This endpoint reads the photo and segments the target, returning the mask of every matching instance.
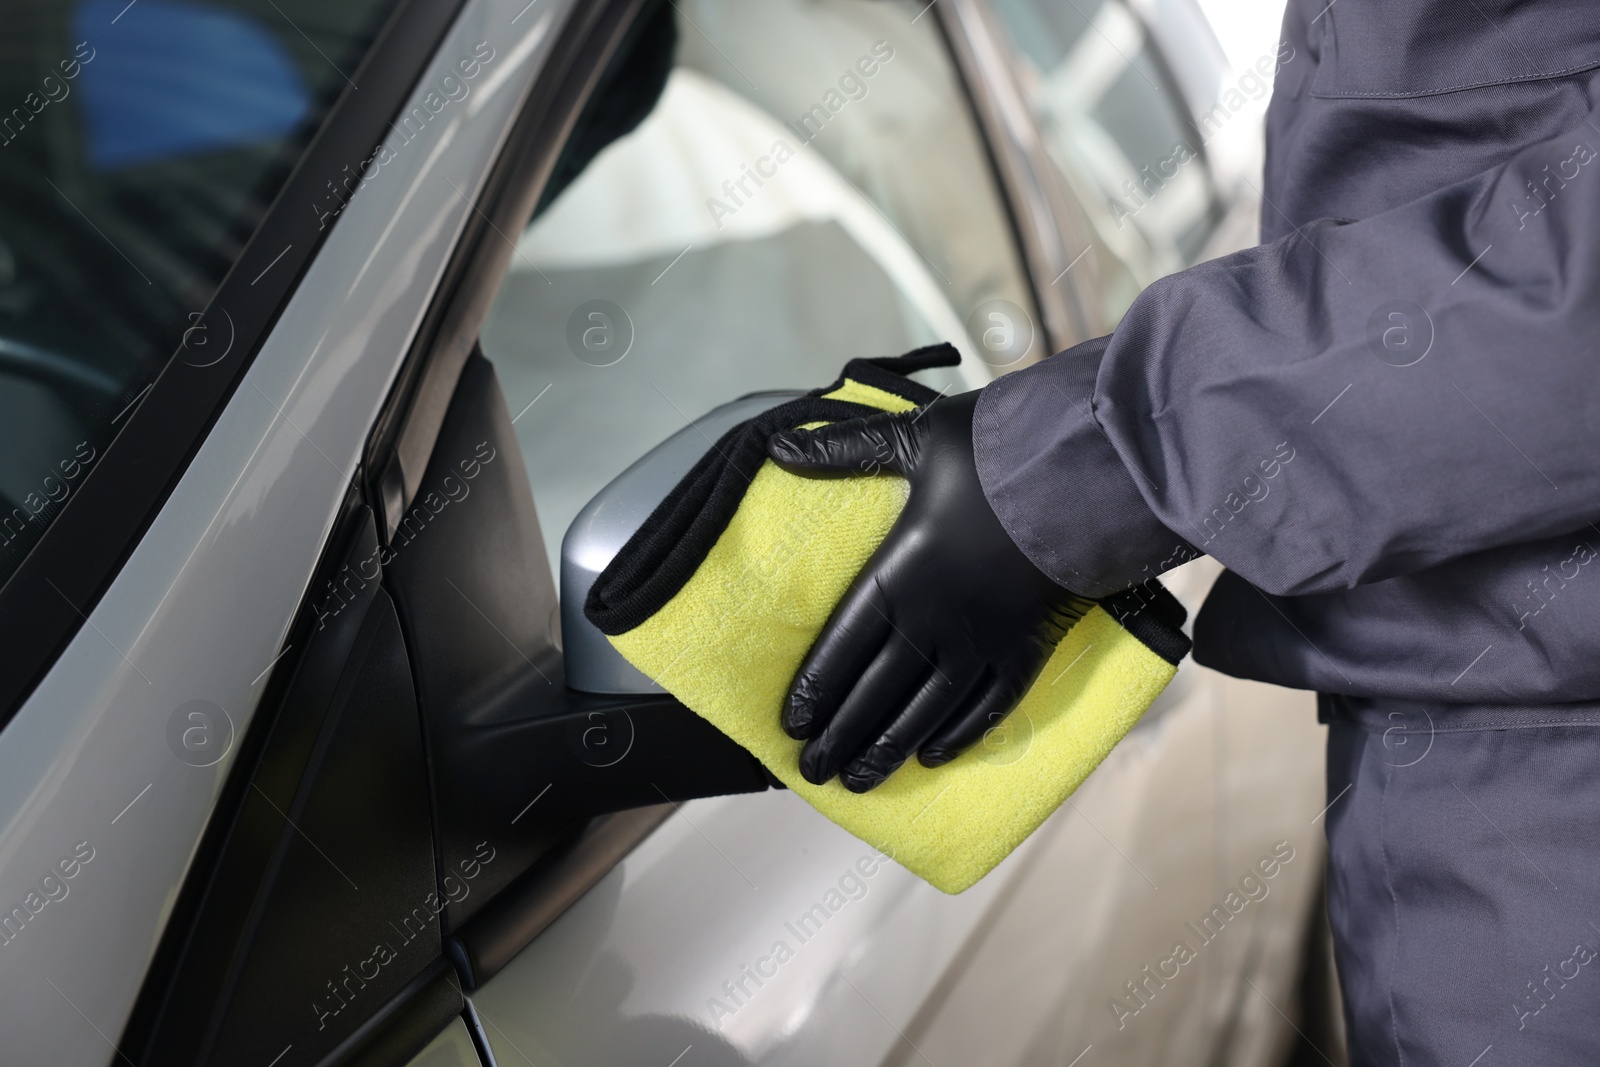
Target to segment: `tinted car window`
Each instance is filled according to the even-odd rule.
[[[1053,0],[995,0],[995,8],[1010,36],[1019,64],[1018,76],[1050,155],[1068,186],[1085,207],[1095,227],[1108,320],[1115,323],[1143,285],[1194,262],[1224,211],[1205,157],[1204,131],[1195,125],[1165,61],[1137,13],[1122,0],[1062,4]]]
[[[166,361],[182,345],[191,362],[221,355],[228,342],[221,323],[199,327],[199,314],[245,244],[319,122],[348,79],[392,0],[357,0],[337,5],[285,0],[200,3],[189,0],[86,0],[11,5],[0,41],[0,582],[10,575],[99,458]]]
[[[981,138],[934,17],[917,18],[921,4],[852,0],[678,0],[658,9],[674,59],[659,96],[635,128],[600,151],[523,233],[481,339],[508,393],[552,559],[572,518],[591,495],[651,447],[721,403],[757,390],[810,388],[830,382],[849,358],[890,355],[947,338],[963,350],[965,367],[955,374],[926,374],[935,387],[971,388],[1004,368],[1044,355],[1042,338],[995,358],[978,342],[1004,334],[1023,339],[1036,319],[1013,234]],[[622,114],[627,93],[591,103],[590,112]],[[650,69],[649,60],[633,57],[631,70]]]

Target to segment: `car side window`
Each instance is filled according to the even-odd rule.
[[[201,312],[254,231],[393,3],[386,0],[333,5],[284,0],[281,6],[220,2],[203,5],[172,0],[82,0],[76,3],[28,4],[11,13],[0,49],[0,364],[0,585],[8,579],[79,488],[176,350],[195,366],[210,366],[230,349],[230,322],[201,322]]]
[[[932,15],[918,18],[919,4],[894,0],[677,0],[646,15],[630,55],[614,63],[587,109],[556,180],[563,183],[522,235],[480,340],[504,385],[528,468],[552,565],[568,524],[594,493],[654,445],[721,403],[753,391],[813,388],[831,381],[850,358],[891,355],[946,339],[964,351],[963,369],[922,375],[937,388],[967,389],[1046,353],[1007,211],[951,57]],[[573,174],[604,135],[593,133],[598,120],[628,129],[628,110],[649,112]],[[670,72],[651,107],[651,50],[671,49]]]
[[[1108,322],[1116,322],[1144,284],[1195,262],[1224,212],[1206,157],[1207,130],[1193,122],[1173,75],[1140,15],[1123,0],[1059,3],[1052,0],[995,0],[994,8],[1010,38],[1018,63],[1018,78],[1050,156],[1068,188],[1084,205],[1106,254],[1100,256]]]

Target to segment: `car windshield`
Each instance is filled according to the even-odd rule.
[[[75,491],[211,298],[359,61],[393,0],[193,2],[189,0],[27,0],[8,7],[0,54],[0,583],[10,575]]]

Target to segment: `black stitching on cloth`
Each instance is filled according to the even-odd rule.
[[[1536,72],[1436,88],[1396,91],[1326,90],[1309,92],[1310,97],[1322,99],[1389,99],[1400,100],[1448,94],[1475,89],[1507,87],[1547,81],[1593,70],[1600,65],[1600,60],[1588,60],[1550,72]]]

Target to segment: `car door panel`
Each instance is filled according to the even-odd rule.
[[[891,863],[871,862],[872,849],[819,817],[790,793],[691,801],[492,979],[469,994],[501,1062],[519,1062],[517,1049],[539,1063],[645,1065],[668,1061],[692,1044],[697,1063],[754,1065],[962,1063],[1062,1067],[1092,1045],[1119,1063],[1185,1063],[1196,1048],[1219,1049],[1228,1063],[1268,1065],[1288,1030],[1267,1005],[1291,1003],[1298,964],[1296,952],[1320,879],[1319,840],[1305,826],[1321,805],[1315,753],[1319,731],[1307,716],[1284,715],[1284,693],[1190,668],[1196,676],[1169,707],[1138,728],[1066,805],[981,883],[957,897],[945,896]],[[1210,946],[1189,931],[1278,840],[1296,849],[1253,915]],[[1147,999],[1149,1008],[1121,1019],[1106,1007],[1115,997],[1137,1007],[1123,986],[1172,952],[1174,940],[1187,941],[1205,961]],[[1224,768],[1239,761],[1271,773],[1224,777]],[[1242,1029],[1225,1025],[1236,1011],[1255,1021]]]
[[[826,820],[790,792],[690,801],[492,980],[470,995],[500,1061],[518,1062],[515,1047],[542,1064],[664,1064],[693,1044],[696,1064],[875,1064],[886,1057],[969,933],[1027,860],[1027,848],[1006,860],[988,879],[958,897],[942,894]]]

